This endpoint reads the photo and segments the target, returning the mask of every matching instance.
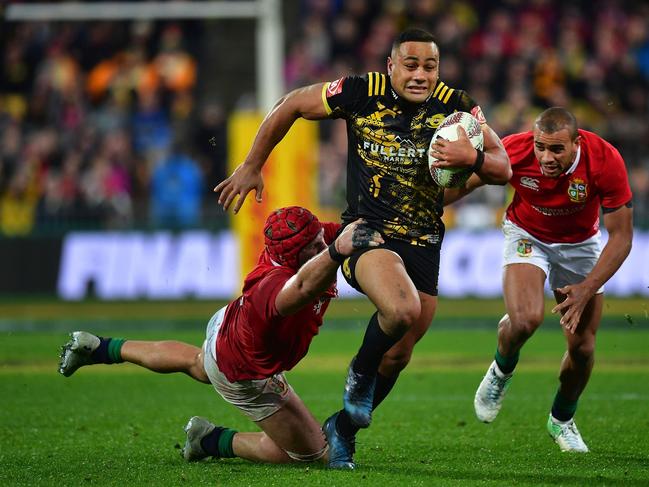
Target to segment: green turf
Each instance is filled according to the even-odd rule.
[[[205,415],[222,424],[242,430],[255,428],[233,408],[223,402],[209,386],[200,385],[181,375],[160,376],[131,365],[85,367],[69,379],[55,373],[58,348],[67,338],[62,332],[1,332],[0,338],[0,485],[104,486],[253,485],[342,485],[649,485],[649,330],[644,325],[614,326],[605,323],[599,335],[596,369],[577,413],[577,423],[592,451],[587,455],[562,454],[546,434],[545,421],[557,384],[557,371],[564,341],[557,327],[545,326],[527,345],[501,415],[491,426],[475,421],[472,408],[473,393],[494,352],[495,338],[493,329],[459,327],[465,320],[439,320],[417,347],[413,360],[391,395],[376,413],[373,426],[359,434],[356,472],[330,472],[317,465],[277,466],[254,465],[238,459],[186,464],[180,457],[179,448],[184,436],[181,428],[190,415]],[[354,321],[350,327],[332,326],[315,339],[308,357],[289,375],[289,380],[320,421],[339,407],[346,365],[359,343],[363,327]],[[203,335],[199,328],[153,330],[136,329],[137,322],[121,326],[122,335],[138,339],[173,338],[200,344]]]
[[[10,320],[47,320],[90,319],[123,320],[129,321],[161,318],[179,320],[196,320],[205,321],[215,310],[224,305],[225,301],[196,300],[176,301],[127,301],[119,302],[88,300],[77,302],[61,301],[50,297],[34,298],[9,298],[0,296],[0,323]],[[466,318],[481,318],[487,316],[502,316],[504,309],[502,299],[451,299],[440,297],[437,316],[443,318],[457,317]],[[644,298],[616,298],[606,296],[604,313],[622,317],[626,315],[629,322],[642,322],[649,324],[648,300]],[[336,299],[329,305],[328,318],[348,318],[365,315],[369,316],[374,312],[371,303],[365,298],[358,299]],[[548,298],[545,309],[549,312],[553,304]]]

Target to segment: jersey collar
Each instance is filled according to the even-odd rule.
[[[581,150],[581,146],[578,146],[577,153],[575,159],[575,160],[571,166],[565,173],[567,175],[572,174],[576,169],[578,165],[580,160]]]

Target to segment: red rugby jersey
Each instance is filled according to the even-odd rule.
[[[577,165],[572,172],[563,174],[557,178],[546,177],[542,174],[540,165],[535,156],[533,135],[532,131],[508,136],[502,140],[510,158],[513,174],[509,183],[515,188],[514,197],[506,212],[507,218],[540,240],[549,243],[578,243],[594,235],[599,229],[599,207],[617,208],[629,202],[632,196],[623,159],[615,148],[596,134],[580,129],[581,149]]]
[[[306,354],[313,337],[317,334],[323,321],[323,317],[331,298],[336,296],[335,283],[320,297],[305,306],[295,314],[285,317],[281,316],[276,309],[275,300],[284,285],[296,272],[290,267],[275,265],[261,253],[259,262],[246,278],[241,296],[228,305],[216,342],[216,355],[219,368],[230,382],[243,380],[267,378],[276,373],[292,369]],[[332,242],[340,225],[335,223],[324,223],[325,233],[325,240],[328,244]]]

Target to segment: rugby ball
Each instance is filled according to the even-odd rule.
[[[441,123],[435,132],[431,140],[431,147],[439,138],[454,142],[458,138],[457,131],[458,126],[462,126],[467,134],[473,147],[482,151],[484,142],[482,130],[479,121],[469,113],[465,112],[454,112],[446,117]],[[458,168],[439,168],[432,165],[437,159],[431,156],[429,147],[428,159],[430,172],[433,180],[436,184],[442,187],[447,188],[457,187],[463,185],[472,173],[471,169],[466,167]]]

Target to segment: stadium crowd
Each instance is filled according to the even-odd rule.
[[[215,205],[210,189],[225,175],[227,110],[216,102],[196,103],[206,82],[200,79],[206,49],[200,49],[206,27],[203,22],[3,22],[0,67],[0,234],[9,236],[77,228],[189,227],[211,223],[206,210]],[[286,89],[357,73],[382,70],[393,36],[406,26],[427,28],[436,35],[443,57],[441,77],[447,85],[467,90],[479,102],[491,127],[501,136],[527,129],[540,110],[556,104],[571,108],[582,127],[596,132],[619,148],[627,164],[634,200],[635,225],[649,227],[649,4],[616,0],[561,2],[553,0],[452,1],[448,0],[304,0],[285,4],[301,21],[287,24],[285,78]],[[320,189],[322,206],[343,207],[346,149],[344,121],[321,122]],[[450,213],[455,224],[470,226],[497,225],[506,199],[503,188],[486,188],[459,202]]]

